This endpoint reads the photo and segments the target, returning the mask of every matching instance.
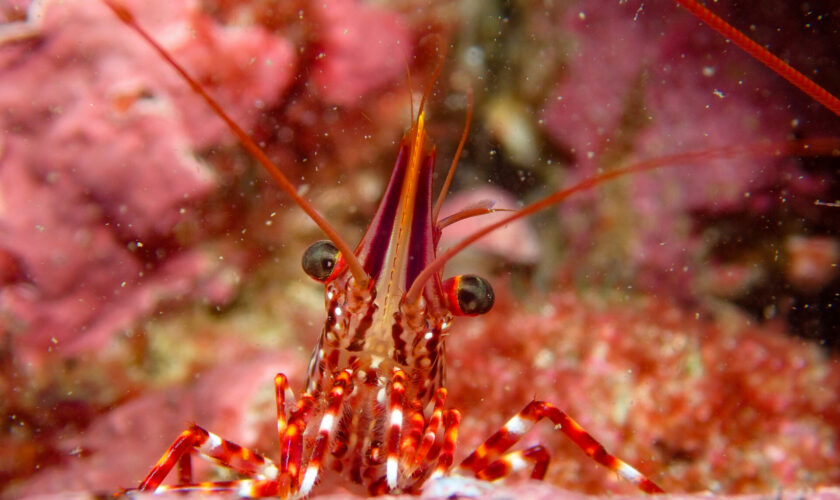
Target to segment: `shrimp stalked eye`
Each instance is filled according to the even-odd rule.
[[[492,287],[486,279],[473,275],[459,275],[444,281],[443,288],[448,300],[448,308],[453,315],[460,316],[472,316],[484,314],[490,311],[494,305],[495,297]]]
[[[336,264],[341,254],[337,247],[330,240],[320,240],[309,246],[304,253],[301,261],[303,269],[307,275],[320,282],[324,282],[328,280],[336,268]]]

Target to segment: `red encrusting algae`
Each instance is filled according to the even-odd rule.
[[[840,364],[816,345],[788,336],[781,320],[760,326],[738,311],[708,313],[703,309],[689,310],[670,300],[634,294],[554,293],[546,300],[499,301],[494,311],[464,327],[449,340],[449,381],[454,405],[479,409],[465,414],[461,441],[466,448],[493,430],[530,398],[555,401],[613,450],[620,449],[622,457],[637,465],[668,491],[704,491],[735,493],[756,493],[772,489],[837,484],[840,474],[834,466],[840,459],[840,396],[835,389],[840,383]],[[526,442],[549,442],[554,454],[549,481],[574,489],[600,494],[606,488],[619,492],[633,492],[617,478],[586,463],[582,454],[545,425]]]

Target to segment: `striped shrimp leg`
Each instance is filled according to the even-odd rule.
[[[335,378],[330,392],[326,411],[321,419],[317,437],[302,480],[299,491],[301,496],[307,496],[315,485],[322,468],[336,423],[341,416],[341,410],[346,393],[352,389],[351,378],[352,371],[348,369],[339,373]]]
[[[281,436],[281,448],[280,471],[278,481],[280,485],[279,496],[285,498],[296,492],[300,484],[301,470],[303,461],[304,439],[304,433],[316,407],[315,401],[311,394],[305,392],[299,398],[294,409],[290,413]],[[278,431],[282,424],[278,423]]]
[[[289,387],[287,378],[284,374],[280,373],[275,376],[275,395],[277,420],[278,442],[282,443],[284,434],[288,424],[285,409],[285,392]]]
[[[270,459],[195,425],[191,426],[180,434],[152,469],[136,490],[126,490],[126,492],[139,491],[234,491],[244,497],[256,497],[274,494],[278,468]],[[190,458],[192,452],[196,452],[203,458],[244,475],[249,479],[237,481],[192,483]],[[179,468],[179,483],[173,486],[161,484],[177,463]]]
[[[162,456],[137,488],[125,492],[138,491],[237,491],[242,496],[258,497],[275,494],[274,480],[278,477],[278,468],[270,459],[193,424],[179,435]],[[192,472],[191,457],[192,453],[198,453],[202,458],[242,474],[251,479],[213,483],[192,483]],[[286,427],[285,408],[285,392],[288,387],[287,377],[279,373],[275,378],[275,391],[277,410],[278,429]],[[175,486],[161,485],[177,463],[179,480]]]
[[[403,424],[406,375],[402,369],[395,369],[392,378],[391,395],[390,393],[389,411],[390,419],[388,423],[388,428],[386,442],[386,481],[389,491],[397,491],[399,470],[400,452],[401,432]]]
[[[446,475],[453,464],[455,448],[456,448],[458,432],[461,420],[461,414],[459,410],[452,409],[445,412],[444,417],[444,435],[442,444],[436,467],[431,477],[438,477]]]
[[[443,387],[436,392],[432,413],[426,423],[421,409],[411,410],[408,423],[404,423],[407,407],[418,407],[406,402],[405,397],[406,374],[402,369],[396,369],[392,376],[391,389],[389,401],[389,416],[386,440],[386,475],[370,484],[369,493],[377,495],[400,491],[407,492],[418,491],[426,479],[426,474],[430,466],[429,462],[437,458],[433,475],[444,475],[452,465],[460,418],[460,412],[453,410],[444,411],[447,392]],[[407,478],[415,479],[413,483],[400,487],[400,478],[401,472]],[[442,424],[443,427],[442,437],[437,436]],[[404,424],[408,430],[403,432]]]
[[[484,442],[457,467],[459,473],[489,480],[502,479],[512,472],[524,468],[528,462],[535,464],[531,477],[544,475],[549,459],[547,452],[539,445],[520,452],[505,453],[527,433],[538,421],[547,418],[591,458],[647,493],[662,493],[662,489],[633,467],[607,452],[603,446],[570,417],[552,404],[542,401],[532,401],[522,411],[507,422],[503,427]]]
[[[411,467],[416,469],[421,466],[428,456],[430,451],[437,440],[437,434],[443,420],[444,412],[443,408],[447,397],[447,389],[441,387],[436,394],[435,401],[432,413],[421,440],[419,446],[414,455],[405,458],[411,460]]]

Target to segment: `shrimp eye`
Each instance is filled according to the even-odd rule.
[[[314,243],[307,248],[302,257],[302,266],[305,273],[314,279],[320,282],[326,281],[332,274],[340,255],[340,253],[336,246],[329,240],[322,240]]]
[[[457,316],[473,316],[487,313],[493,306],[495,298],[493,290],[489,282],[483,278],[473,275],[461,275],[448,279],[443,283],[444,291],[448,299],[450,312]]]

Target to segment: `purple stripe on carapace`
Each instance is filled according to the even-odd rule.
[[[362,263],[365,270],[373,280],[377,280],[381,272],[393,229],[395,219],[400,200],[401,192],[410,155],[408,144],[401,144],[392,174],[382,200],[377,211],[360,243],[357,254]]]

